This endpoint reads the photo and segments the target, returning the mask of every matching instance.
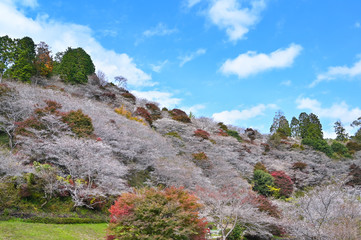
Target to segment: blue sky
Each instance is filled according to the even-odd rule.
[[[361,2],[357,0],[329,0],[325,1],[303,0],[173,0],[124,0],[84,1],[56,0],[52,1],[34,0],[0,0],[0,36],[18,37],[31,36],[36,43],[44,41],[50,45],[54,54],[69,47],[83,47],[91,56],[98,70],[104,71],[110,81],[119,74],[128,78],[129,89],[138,96],[156,101],[169,108],[177,107],[192,112],[198,117],[203,116],[212,117],[216,120],[242,127],[254,127],[264,133],[268,132],[276,111],[282,110],[289,120],[303,111],[319,115],[326,137],[334,137],[333,122],[341,120],[349,132],[355,131],[348,125],[361,115]]]

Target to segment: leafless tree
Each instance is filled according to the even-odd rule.
[[[250,194],[253,194],[247,189],[241,189],[231,185],[218,189],[207,189],[200,187],[197,188],[196,193],[205,204],[207,214],[220,230],[223,240],[227,239],[227,237],[233,230],[238,222],[243,220],[256,224],[258,220],[256,220],[258,215],[262,214],[257,211],[253,204],[253,199]]]
[[[116,76],[115,78],[114,76],[114,81],[116,82],[118,87],[126,89],[127,87],[127,79],[125,77],[121,76]]]
[[[361,220],[361,204],[356,197],[348,194],[341,184],[334,184],[336,185],[321,186],[308,193],[303,197],[295,199],[293,203],[283,207],[284,215],[283,223],[288,228],[292,235],[298,239],[357,239],[360,235],[359,221]]]

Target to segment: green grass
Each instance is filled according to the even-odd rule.
[[[0,221],[0,240],[98,240],[105,239],[107,224],[52,224],[30,223],[21,222],[13,221]]]

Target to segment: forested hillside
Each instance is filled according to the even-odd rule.
[[[160,109],[157,103],[137,98],[126,87],[126,79],[119,77],[113,82],[106,82],[101,71],[96,74],[91,58],[83,49],[69,49],[53,58],[45,42],[35,45],[31,38],[15,39],[1,37],[0,42],[0,72],[2,79],[0,86],[0,213],[3,218],[15,217],[30,218],[88,218],[101,220],[108,216],[108,210],[118,196],[123,196],[111,211],[114,226],[110,227],[108,239],[128,239],[121,233],[134,231],[133,239],[143,239],[135,236],[143,234],[128,217],[141,200],[162,195],[165,200],[176,199],[182,203],[181,211],[195,210],[191,213],[192,219],[206,217],[202,220],[194,221],[195,229],[179,230],[184,239],[204,239],[206,222],[208,227],[221,230],[220,235],[225,239],[269,239],[276,237],[303,239],[357,239],[360,235],[361,207],[360,199],[361,151],[360,129],[351,140],[342,129],[342,124],[338,122],[338,140],[324,140],[320,122],[315,114],[301,113],[298,118],[294,117],[290,124],[281,112],[276,113],[269,135],[261,134],[256,129],[228,126],[205,117],[195,117],[184,112],[180,109]],[[189,197],[187,206],[182,194],[185,190],[199,198]],[[354,125],[359,128],[360,118],[355,120]],[[162,216],[158,221],[169,219],[169,215]],[[163,239],[175,239],[171,234]],[[124,229],[117,226],[120,221]]]

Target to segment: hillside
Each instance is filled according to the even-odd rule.
[[[216,192],[228,187],[247,190],[253,193],[255,164],[261,163],[266,167],[268,172],[283,171],[294,182],[292,197],[310,196],[307,192],[328,190],[329,184],[349,181],[350,166],[361,166],[361,151],[356,151],[351,158],[331,158],[309,146],[301,145],[300,139],[290,137],[276,141],[270,140],[270,135],[263,135],[252,129],[242,129],[217,123],[208,118],[189,118],[180,110],[159,109],[158,104],[144,99],[138,99],[125,89],[110,83],[101,85],[91,77],[87,84],[77,85],[66,84],[56,77],[49,79],[39,78],[36,84],[28,84],[4,79],[0,86],[0,123],[1,145],[0,166],[1,182],[0,210],[4,216],[70,216],[72,211],[78,208],[96,209],[90,214],[103,215],[113,198],[124,192],[132,191],[132,187],[153,186],[182,186],[191,191],[197,193],[199,187]],[[290,222],[288,218],[293,216],[292,207],[293,201],[270,196],[267,201],[271,208],[278,208],[281,213],[277,218],[271,211],[260,208],[260,204],[254,204],[245,208],[240,207],[239,221],[247,226],[245,234],[251,239],[269,239],[283,228],[290,235],[301,236],[300,225],[311,234],[321,235],[329,234],[330,229],[326,228],[319,232],[311,232],[312,226],[301,225],[301,221]],[[29,206],[23,207],[25,202],[30,202],[39,208],[45,208],[54,201],[67,201],[73,208],[66,212],[34,211]],[[353,205],[353,211],[360,209],[360,203],[351,199],[361,194],[356,185],[350,188],[342,188],[343,197],[348,196]],[[206,208],[204,212],[212,222],[210,210]],[[205,195],[199,194],[201,199],[207,206]]]

